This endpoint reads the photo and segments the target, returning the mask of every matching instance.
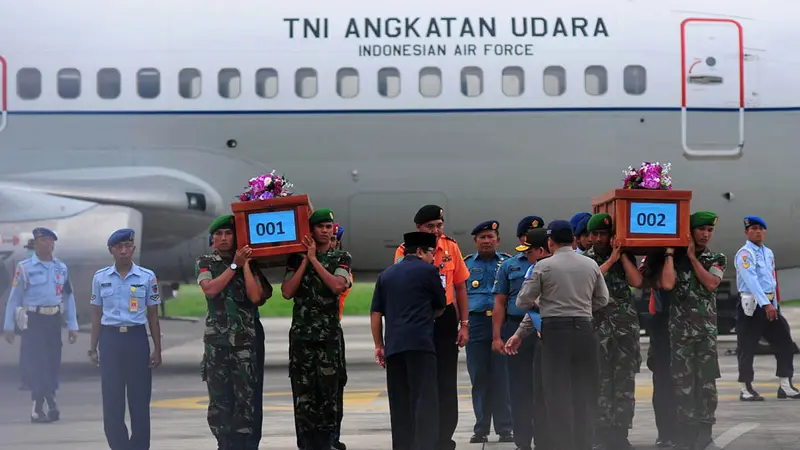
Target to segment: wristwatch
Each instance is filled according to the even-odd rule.
[[[461,320],[460,323],[461,327],[469,327],[469,322],[466,320]]]
[[[233,263],[230,265],[230,269],[234,271],[237,270],[238,266],[237,264]]]

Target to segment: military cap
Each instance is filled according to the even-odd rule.
[[[32,230],[33,238],[47,237],[51,237],[55,241],[59,240],[58,239],[57,235],[51,230],[47,228],[42,227],[38,227]]]
[[[599,213],[592,216],[589,220],[586,227],[587,231],[591,232],[607,230],[612,230],[612,219],[610,215],[606,213]]]
[[[415,215],[414,220],[415,224],[421,225],[434,220],[444,220],[443,215],[443,210],[440,206],[436,205],[426,205],[421,208],[418,211]]]
[[[418,247],[430,250],[434,250],[437,245],[437,238],[435,234],[415,231],[415,232],[404,233],[404,245],[406,249]]]
[[[759,225],[763,227],[764,229],[768,229],[765,221],[761,218],[757,216],[748,216],[744,218],[744,225],[745,229],[749,228],[751,226],[755,225]]]
[[[523,243],[522,243],[514,249],[521,252],[527,251],[532,248],[546,248],[548,236],[546,230],[542,228],[535,228],[527,231]]]
[[[557,243],[571,243],[574,237],[570,223],[564,220],[554,220],[548,224],[547,231],[547,235]]]
[[[337,241],[341,241],[344,231],[344,227],[337,223],[334,224],[334,229],[335,237]]]
[[[588,232],[588,224],[591,219],[591,215],[587,215],[580,220],[573,230],[574,235],[577,236],[583,235],[584,233]]]
[[[544,220],[538,216],[533,215],[524,217],[518,224],[517,229],[517,238],[521,237],[526,234],[526,232],[530,229],[544,228]]]
[[[309,224],[313,226],[320,223],[333,222],[334,220],[334,215],[331,209],[325,208],[316,210],[310,217],[309,220]]]
[[[209,234],[214,234],[217,230],[224,229],[230,229],[235,230],[235,221],[233,215],[225,215],[217,218],[211,223],[208,229]]]
[[[483,231],[488,231],[492,230],[497,232],[499,227],[499,222],[494,220],[489,220],[479,224],[472,230],[471,235],[475,236]]]
[[[107,242],[107,246],[110,247],[114,246],[122,242],[129,241],[134,241],[135,233],[133,229],[119,229],[111,234]]]
[[[710,225],[711,226],[715,226],[718,218],[716,214],[712,212],[708,211],[700,211],[696,212],[690,216],[690,228],[693,229],[698,227]]]
[[[581,221],[585,218],[591,218],[592,214],[587,212],[579,212],[573,216],[570,220],[570,225],[572,226],[573,232],[576,236],[582,234],[577,232],[577,228]]]

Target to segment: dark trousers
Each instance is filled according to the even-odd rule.
[[[436,381],[437,373],[437,357],[434,353],[419,351],[406,351],[391,355],[386,358],[386,371],[392,441],[392,450],[436,450],[439,439],[439,404],[437,392],[438,388]]]
[[[548,417],[548,424],[553,445],[552,450],[591,450],[594,437],[594,427],[596,416],[599,380],[598,344],[590,318],[544,318],[542,328],[542,352],[543,386]]]
[[[263,412],[263,393],[264,375],[265,353],[265,339],[264,330],[260,320],[256,320],[256,329],[255,350],[254,354],[255,362],[254,366],[256,378],[256,385],[254,391],[254,410],[253,433],[247,437],[247,450],[258,450],[262,434]]]
[[[509,377],[509,390],[511,394],[511,407],[515,444],[522,448],[529,448],[534,435],[533,406],[534,399],[533,388],[533,378],[535,347],[536,347],[535,336],[523,339],[517,354],[509,356],[507,360]],[[502,337],[505,342],[516,332],[524,316],[515,316],[507,315],[502,330]]]
[[[488,435],[493,420],[496,433],[510,433],[513,429],[512,425],[510,399],[508,380],[507,357],[492,351],[492,317],[482,313],[470,313],[469,340],[466,348],[467,366],[472,386],[472,398],[473,408],[476,419],[474,430],[475,435]]]
[[[348,380],[346,367],[345,346],[345,340],[343,335],[343,331],[340,326],[339,331],[341,365],[339,371],[339,386],[337,394],[338,410],[337,422],[334,430],[333,437],[333,442],[339,442],[341,437],[341,427],[343,419],[344,403],[344,388]]]
[[[62,314],[46,315],[28,312],[28,327],[22,334],[20,351],[25,355],[21,357],[23,364],[22,369],[30,386],[31,392],[31,399],[39,404],[47,397],[54,397],[57,387],[59,370],[61,362],[62,341],[61,336],[61,328]]]
[[[533,369],[533,392],[534,398],[533,403],[534,441],[537,448],[549,449],[553,447],[549,433],[547,421],[547,414],[545,394],[543,385],[542,362],[542,344],[540,338],[535,334],[526,339],[534,340],[535,345]]]
[[[653,390],[652,399],[656,425],[658,432],[658,438],[662,440],[673,440],[676,415],[676,409],[671,371],[670,367],[671,361],[669,328],[669,313],[658,313],[649,319],[649,335],[650,343],[648,351],[647,364],[652,373]]]
[[[439,436],[437,450],[454,450],[457,446],[452,438],[458,423],[458,387],[457,383],[458,367],[458,357],[459,349],[456,342],[458,333],[458,320],[454,304],[449,304],[442,315],[435,320],[434,327],[434,336],[436,352],[438,391],[439,405],[438,409],[439,417],[438,424]]]
[[[148,450],[150,446],[150,409],[152,378],[149,362],[150,349],[146,326],[140,325],[123,329],[111,326],[102,326],[99,343],[104,429],[108,444],[111,450]],[[129,437],[125,421],[126,398],[130,418],[131,432]]]
[[[773,349],[777,363],[776,376],[792,378],[793,374],[794,345],[791,337],[789,325],[784,317],[779,314],[777,321],[769,321],[763,308],[758,305],[752,316],[745,315],[740,302],[737,308],[737,329],[738,364],[739,374],[738,381],[744,383],[752,382],[754,378],[753,362],[758,343],[762,336],[766,339]]]

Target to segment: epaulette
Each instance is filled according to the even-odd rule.
[[[442,235],[441,237],[445,239],[454,242],[452,243],[457,243],[457,241],[453,238],[447,235]]]
[[[95,275],[97,275],[101,273],[102,272],[106,271],[110,266],[106,266],[108,267],[105,267],[96,271]]]
[[[474,255],[474,253],[471,253],[465,256],[463,256],[463,260],[466,261],[467,259],[468,258]]]
[[[507,258],[511,258],[513,256],[509,254],[504,252],[500,252],[501,255]]]

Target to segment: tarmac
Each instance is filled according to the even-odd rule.
[[[51,424],[31,424],[29,393],[19,390],[18,369],[18,340],[12,345],[0,344],[0,449],[31,450],[62,448],[88,450],[108,449],[103,431],[99,370],[87,360],[89,335],[84,331],[75,345],[64,344],[59,400],[62,420]],[[151,414],[152,431],[151,448],[155,450],[216,448],[206,420],[207,394],[205,384],[200,380],[199,365],[203,350],[201,339],[204,327],[202,321],[164,320],[162,324],[163,344],[163,365],[154,372],[153,395]],[[718,446],[727,449],[800,449],[800,401],[776,399],[775,361],[772,355],[756,356],[756,387],[767,400],[761,403],[742,403],[738,401],[736,357],[725,353],[735,348],[735,336],[720,336],[718,347],[722,378],[718,380],[719,404],[714,434]],[[346,316],[342,321],[347,342],[348,382],[345,392],[345,414],[341,440],[352,450],[379,450],[392,448],[384,371],[374,363],[372,342],[367,317]],[[261,448],[291,450],[296,448],[289,381],[287,376],[289,319],[262,319],[267,336],[265,374],[263,435]],[[650,399],[652,394],[651,372],[643,365],[637,377],[636,413],[630,438],[636,449],[654,449],[656,433]],[[462,350],[459,377],[460,417],[455,439],[460,449],[481,449],[481,444],[468,444],[474,422],[471,403],[470,384]],[[800,308],[784,308],[784,314],[794,329],[800,331]],[[484,448],[499,450],[514,450],[514,444],[499,444],[494,434]],[[642,337],[642,352],[647,352],[648,338]]]

